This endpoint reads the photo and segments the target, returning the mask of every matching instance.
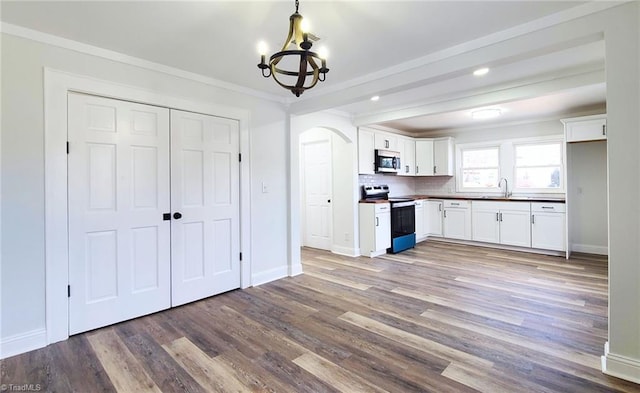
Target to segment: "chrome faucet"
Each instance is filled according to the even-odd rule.
[[[504,198],[508,198],[512,195],[511,194],[508,189],[508,183],[507,179],[503,177],[499,180],[498,187],[501,187],[502,182],[504,179],[505,187],[504,194]]]

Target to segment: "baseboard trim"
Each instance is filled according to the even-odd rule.
[[[289,266],[282,266],[272,269],[268,270],[252,275],[252,285],[255,286],[261,285],[279,279],[289,276]],[[294,273],[290,275],[295,275]]]
[[[37,349],[45,347],[47,344],[47,336],[46,329],[42,328],[4,338],[0,342],[0,359],[4,359],[13,356],[17,355]]]
[[[604,346],[605,350],[605,355],[601,357],[602,372],[608,375],[640,384],[640,360],[631,358],[625,356],[609,353],[609,344],[607,341]]]
[[[462,244],[466,245],[483,247],[490,248],[524,252],[537,254],[557,256],[565,256],[565,251],[561,251],[547,250],[525,247],[513,246],[498,244],[481,242],[469,240],[452,239],[448,238],[438,237],[428,237],[427,240],[447,243]]]
[[[361,250],[352,248],[332,245],[334,246],[331,247],[331,252],[336,254],[341,255],[352,257],[356,257],[360,256],[360,251]]]
[[[591,254],[604,255],[608,255],[608,246],[599,246],[584,244],[571,244],[571,252],[578,252]]]

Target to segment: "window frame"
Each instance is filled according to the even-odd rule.
[[[515,196],[525,196],[539,194],[555,194],[559,196],[566,193],[566,151],[564,139],[564,135],[553,134],[541,136],[488,141],[456,144],[455,148],[456,164],[455,172],[456,174],[456,193],[491,195],[500,196],[504,194],[504,187],[498,187],[496,182],[496,187],[484,188],[479,188],[463,187],[462,178],[462,153],[466,150],[481,150],[486,148],[499,147],[499,179],[504,178],[508,181],[509,189],[508,191]],[[515,188],[516,161],[515,154],[516,146],[525,145],[555,144],[557,142],[560,146],[561,159],[560,166],[560,188]]]
[[[498,164],[497,168],[498,172],[498,180],[502,177],[503,170],[502,165],[502,148],[500,142],[488,142],[484,143],[462,144],[456,146],[456,175],[457,179],[456,184],[456,192],[475,193],[499,193],[500,191],[497,185],[498,183],[493,187],[464,187],[463,178],[463,169],[486,169],[488,168],[463,167],[463,155],[464,151],[475,151],[482,150],[497,149],[498,155]]]
[[[514,141],[512,145],[513,147],[513,183],[512,193],[526,193],[547,194],[551,193],[555,194],[560,193],[565,193],[566,186],[565,171],[565,157],[564,140],[561,138],[556,138],[552,139],[548,138],[543,139],[520,141]],[[558,144],[560,152],[559,175],[559,188],[520,188],[516,187],[516,179],[518,168],[516,160],[516,151],[519,146],[529,146],[552,145]],[[535,165],[531,166],[523,166],[519,168],[538,168],[549,167],[546,165]]]

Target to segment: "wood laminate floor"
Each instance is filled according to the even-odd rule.
[[[5,387],[32,384],[42,391],[71,392],[184,392],[516,392],[639,392],[640,386],[601,374],[600,358],[607,335],[607,259],[584,256],[569,259],[428,241],[407,252],[370,259],[342,257],[324,251],[302,249],[305,274],[244,290],[238,290],[170,310],[79,335],[39,350],[1,361],[1,382]]]

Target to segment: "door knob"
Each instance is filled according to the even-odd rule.
[[[173,214],[173,218],[175,219],[179,219],[182,218],[182,214],[180,212],[176,212]]]

